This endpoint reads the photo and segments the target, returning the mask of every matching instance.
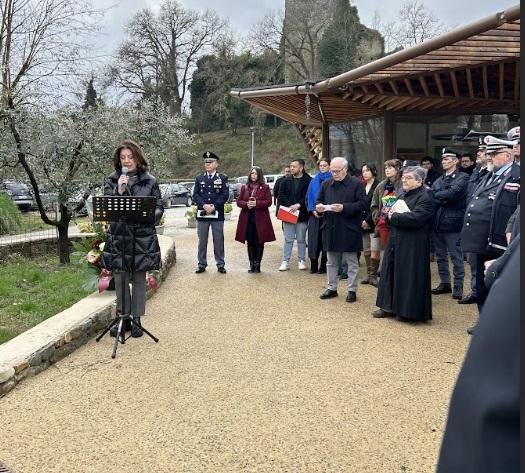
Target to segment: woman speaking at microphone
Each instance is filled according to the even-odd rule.
[[[161,263],[160,249],[154,224],[137,224],[120,221],[111,223],[103,253],[102,264],[105,269],[112,272],[114,277],[117,303],[117,314],[131,314],[135,322],[131,330],[131,337],[139,337],[143,335],[139,319],[145,314],[146,290],[146,272],[160,269]],[[123,140],[114,153],[113,160],[115,171],[106,181],[103,194],[113,196],[136,196],[143,197],[152,196],[156,198],[155,224],[159,222],[163,212],[163,208],[159,186],[155,178],[148,173],[148,164],[139,145],[131,140]],[[113,326],[110,332],[111,336],[117,336],[118,324]],[[133,288],[130,293],[130,283]],[[130,329],[129,324],[126,329]]]

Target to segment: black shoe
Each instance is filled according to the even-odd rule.
[[[116,337],[117,335],[118,330],[119,322],[117,322],[111,327],[110,332],[110,336],[112,337]],[[123,330],[124,332],[128,331],[128,333],[131,329],[131,323],[129,319],[125,319],[123,326]]]
[[[138,338],[143,336],[143,331],[140,324],[140,317],[133,319],[134,323],[132,325],[131,332],[131,336],[134,338]]]
[[[320,274],[326,274],[326,268],[322,268],[318,270],[317,273]]]
[[[337,291],[327,289],[320,295],[320,299],[327,299],[337,297],[338,295]]]
[[[260,262],[255,262],[254,267],[254,272],[256,273],[260,273],[261,271],[260,266]]]
[[[340,280],[347,280],[348,278],[348,274],[341,274],[339,277]]]
[[[450,283],[441,283],[435,288],[431,289],[431,293],[434,294],[443,294],[452,293],[452,289]]]
[[[349,291],[346,298],[346,302],[353,303],[351,302],[356,302],[357,298],[356,297],[356,293],[352,291]]]
[[[252,261],[250,261],[250,270],[249,268],[248,273],[254,273],[255,271],[255,263]]]
[[[461,289],[455,289],[453,292],[452,297],[453,299],[458,300],[458,301],[462,299],[463,295],[463,290]]]
[[[195,272],[197,274],[199,274],[205,272],[206,268],[205,270],[205,267],[198,267]]]
[[[219,267],[218,266],[217,271],[222,274],[226,274],[227,271],[226,270],[224,267]]]
[[[460,300],[458,300],[458,304],[475,304],[477,301],[477,297],[471,294],[469,294],[469,295]]]

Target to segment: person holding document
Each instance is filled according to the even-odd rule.
[[[242,186],[237,202],[237,206],[241,209],[235,239],[242,243],[246,242],[250,264],[249,273],[260,273],[260,269],[264,248],[264,243],[276,240],[270,216],[269,209],[272,203],[272,196],[269,186],[265,182],[263,173],[260,167],[256,166],[252,168],[248,177],[248,183]]]
[[[215,154],[209,151],[203,154],[204,162],[205,172],[196,177],[193,194],[193,199],[196,204],[198,209],[197,216],[198,250],[198,266],[195,272],[198,274],[204,272],[207,266],[207,246],[210,226],[212,230],[214,252],[214,256],[219,273],[226,273],[224,257],[224,204],[228,201],[229,194],[228,179],[226,175],[217,172],[219,157]]]
[[[384,256],[376,303],[379,309],[371,313],[374,318],[397,316],[399,320],[418,321],[430,320],[432,316],[431,297],[430,250],[430,234],[435,212],[433,199],[430,192],[424,186],[427,171],[421,167],[408,167],[403,171],[402,182],[404,192],[388,211],[387,217],[390,229],[390,234]]]
[[[358,263],[357,252],[362,251],[362,233],[361,229],[362,217],[367,205],[367,199],[364,186],[358,179],[348,174],[348,161],[341,157],[335,157],[330,164],[330,171],[333,177],[323,182],[317,198],[315,208],[318,214],[323,215],[323,220],[321,224],[323,247],[327,254],[327,270],[328,282],[327,289],[320,295],[321,299],[337,297],[338,272],[339,262],[341,256],[348,262],[348,292],[346,302],[356,302]]]

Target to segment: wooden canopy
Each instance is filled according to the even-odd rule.
[[[303,125],[320,127],[324,124],[356,120],[381,116],[387,111],[410,113],[425,112],[455,114],[508,113],[519,113],[520,91],[520,6],[516,5],[504,11],[449,32],[408,49],[390,55],[336,77],[316,83],[255,89],[232,90],[231,94],[240,98],[265,111],[278,116],[299,126]],[[309,101],[308,112],[305,106]]]

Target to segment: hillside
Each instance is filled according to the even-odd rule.
[[[228,131],[220,131],[204,133],[196,136],[197,143],[194,150],[196,157],[191,158],[187,157],[180,160],[177,166],[177,179],[193,179],[195,175],[202,171],[202,154],[206,151],[212,151],[220,157],[220,171],[226,174],[231,178],[248,174],[251,164],[251,134],[249,128],[240,128],[235,135]],[[284,166],[293,157],[299,157],[304,159],[308,162],[305,146],[301,140],[295,128],[290,125],[285,125],[275,128],[266,128],[257,132],[255,136],[254,157],[254,164],[261,166],[265,174],[281,173]]]

